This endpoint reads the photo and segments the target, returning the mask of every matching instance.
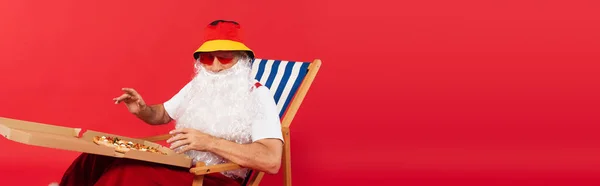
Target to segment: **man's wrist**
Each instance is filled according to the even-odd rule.
[[[214,152],[218,147],[222,140],[222,139],[212,136],[211,137],[207,145],[207,151]]]
[[[151,117],[153,114],[153,109],[149,106],[145,105],[145,106],[140,107],[140,111],[136,114],[137,117],[145,121],[149,121],[148,120],[153,117]]]
[[[144,104],[145,105],[140,105],[141,112],[139,113],[147,113],[145,112],[151,113],[152,111],[152,110],[151,106],[146,105]]]

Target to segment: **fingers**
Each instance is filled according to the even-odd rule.
[[[119,104],[118,103],[127,99],[134,99],[135,101],[135,98],[128,94],[124,94],[116,98],[113,98],[113,101],[115,101],[115,104]]]
[[[169,134],[175,135],[176,134],[186,134],[190,132],[190,129],[188,128],[178,128],[180,129],[176,129],[169,132]]]
[[[143,104],[141,97],[134,89],[130,88],[123,88],[122,91],[126,92],[120,96],[116,98],[113,98],[113,102],[114,100],[116,105],[117,104],[121,102],[126,100],[129,101],[136,101],[136,103],[141,104]]]
[[[171,143],[176,141],[188,139],[188,135],[183,134],[180,134],[176,135],[170,138],[165,142],[170,143]]]
[[[188,146],[187,146],[182,149],[181,149],[175,152],[179,154],[184,153],[190,150],[193,150],[191,146],[192,145]]]
[[[141,97],[136,90],[135,90],[131,88],[122,88],[122,92],[123,91],[135,97]]]
[[[175,149],[185,145],[189,145],[185,148],[188,148],[191,141],[188,139],[183,140],[175,141],[176,142],[172,143],[170,149]]]

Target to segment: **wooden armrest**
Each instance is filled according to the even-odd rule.
[[[196,175],[204,175],[213,173],[226,171],[239,169],[243,168],[241,166],[233,163],[227,163],[209,166],[204,166],[204,164],[202,163],[198,163],[196,166],[196,167],[190,169],[190,173],[192,173]]]
[[[163,141],[168,139],[172,137],[170,134],[165,134],[161,135],[153,136],[142,138],[140,139],[152,142]]]

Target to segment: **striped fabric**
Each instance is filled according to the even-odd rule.
[[[259,59],[255,59],[252,65],[252,75],[263,85],[269,88],[274,97],[279,113],[280,118],[282,117],[300,85],[307,73],[309,64],[308,62],[300,62],[276,60]]]

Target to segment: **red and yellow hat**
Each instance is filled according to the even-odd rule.
[[[205,52],[224,51],[245,51],[254,60],[254,54],[252,50],[243,43],[242,31],[240,25],[236,22],[232,21],[220,20],[216,20],[209,24],[205,29],[204,41],[202,45],[194,52],[194,58],[197,59],[199,58],[199,53]]]

